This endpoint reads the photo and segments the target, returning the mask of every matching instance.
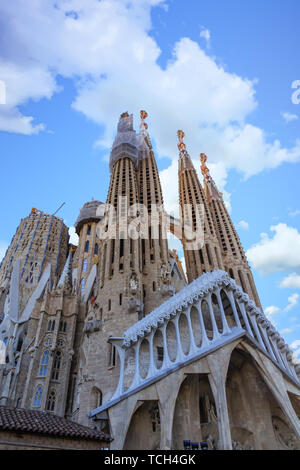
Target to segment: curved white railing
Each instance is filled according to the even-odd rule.
[[[209,273],[205,273],[124,332],[123,337],[119,338],[110,338],[110,342],[116,347],[120,361],[120,373],[118,386],[112,398],[103,405],[89,413],[91,417],[131,394],[181,367],[246,334],[262,351],[299,385],[300,381],[297,375],[299,368],[293,361],[293,353],[278,332],[266,317],[226,272],[219,270]],[[167,330],[170,323],[175,333],[173,340],[173,361],[170,356],[170,346]],[[155,350],[158,344],[155,340],[158,332],[160,336],[160,346],[163,353],[163,359],[158,362]],[[188,351],[184,352],[182,336],[188,344]],[[196,333],[194,321],[196,315],[198,323],[198,328]],[[184,333],[181,320],[183,314],[185,326]],[[140,347],[146,341],[147,346],[146,351]],[[141,375],[141,367],[148,370]],[[200,341],[195,339],[197,335],[201,337]]]

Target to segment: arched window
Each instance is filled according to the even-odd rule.
[[[54,331],[55,325],[55,320],[49,320],[47,328],[47,331]]]
[[[87,235],[90,235],[91,233],[91,225],[88,225],[87,231]]]
[[[49,362],[49,357],[50,355],[49,350],[45,350],[43,355],[42,358],[41,362],[40,367],[39,375],[44,377],[45,375],[46,377],[47,370],[47,366]]]
[[[36,392],[34,397],[33,406],[36,407],[40,407],[41,403],[41,401],[43,390],[41,385],[39,385],[36,390]]]
[[[67,326],[66,321],[62,321],[61,319],[59,326],[59,331],[64,332],[66,332],[66,328]]]
[[[115,367],[116,363],[116,347],[110,343],[109,342],[108,349],[108,368]]]
[[[100,407],[102,404],[102,393],[100,389],[94,386],[91,392],[91,408],[94,409]]]
[[[47,411],[54,411],[55,408],[56,394],[55,390],[51,390],[48,397],[47,405],[46,407]]]
[[[85,252],[88,253],[89,249],[89,241],[86,241],[85,248]]]
[[[86,257],[83,261],[82,270],[84,272],[86,272],[87,266],[87,259]]]
[[[59,376],[59,372],[61,367],[61,356],[62,356],[60,351],[56,351],[53,363],[52,378],[52,380],[58,380]]]

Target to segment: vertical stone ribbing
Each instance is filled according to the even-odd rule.
[[[259,297],[255,285],[250,267],[247,261],[246,256],[241,243],[239,237],[224,203],[222,195],[217,189],[216,185],[206,171],[204,181],[204,192],[206,201],[211,213],[215,229],[219,242],[220,247],[222,251],[222,257],[225,269],[229,274],[255,302],[258,306],[262,309]],[[201,154],[205,160],[206,156]]]
[[[184,134],[179,134],[183,131],[178,131],[178,134],[180,142],[178,146],[180,151],[178,175],[179,179],[179,195],[182,227],[189,218],[187,214],[186,207],[190,207],[192,227],[194,231],[197,230],[197,220],[201,220],[204,238],[204,245],[198,249],[187,249],[187,240],[183,236],[183,245],[187,271],[188,281],[190,282],[202,275],[204,272],[208,272],[217,269],[223,269],[219,248],[219,244],[217,239],[211,214],[195,169],[191,159],[185,148],[183,141]],[[203,209],[203,215],[202,217],[197,208],[201,205]]]
[[[165,230],[164,218],[163,199],[160,180],[155,158],[149,136],[145,129],[145,124],[142,118],[141,127],[141,132],[139,136],[139,163],[137,172],[137,176],[140,204],[145,207],[148,217],[147,228],[141,241],[141,248],[142,264],[143,298],[145,309],[145,314],[149,313],[166,299],[162,296],[172,294],[168,286],[170,281],[169,277],[170,263],[167,238]],[[155,219],[157,223],[151,226],[151,221]]]

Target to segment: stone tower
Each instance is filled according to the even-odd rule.
[[[93,264],[98,262],[100,247],[100,241],[97,235],[97,225],[103,216],[104,208],[104,203],[94,200],[84,204],[80,211],[79,215],[76,221],[75,226],[76,232],[79,237],[79,242],[76,255],[76,258],[72,266],[77,269],[76,277],[77,279],[77,287],[83,294],[87,279]]]
[[[58,279],[64,266],[68,249],[68,229],[62,219],[33,208],[29,216],[21,220],[20,224],[4,257],[0,266],[0,300],[1,314],[4,309],[4,302],[7,294],[14,263],[18,258],[20,261],[20,287],[22,291],[20,310],[24,308],[31,294],[36,287],[47,264],[51,263],[53,281]]]
[[[204,179],[204,190],[205,198],[209,207],[219,242],[222,252],[222,257],[225,269],[229,274],[242,288],[255,302],[258,307],[262,308],[250,267],[247,261],[246,256],[240,241],[239,237],[230,217],[223,200],[222,193],[219,192],[214,181],[211,177],[207,166],[206,165],[207,158],[205,154],[200,153],[201,165],[201,169]]]
[[[147,218],[143,235],[141,238],[141,255],[142,261],[141,265],[143,289],[144,314],[148,314],[159,305],[174,292],[174,288],[170,284],[170,260],[164,216],[163,198],[162,193],[158,170],[149,135],[147,131],[148,126],[145,122],[147,115],[146,111],[141,111],[141,117],[138,152],[139,161],[137,175],[138,188],[141,211],[145,210]]]
[[[88,302],[86,319],[84,327],[78,378],[76,387],[77,393],[73,413],[78,409],[78,420],[87,424],[87,415],[92,406],[96,406],[97,401],[107,398],[117,384],[120,367],[114,344],[115,339],[124,331],[167,299],[176,290],[171,284],[171,271],[170,258],[163,220],[163,201],[158,172],[149,136],[146,130],[146,112],[142,110],[139,136],[133,128],[133,116],[126,112],[121,115],[112,148],[110,158],[111,179],[103,217],[98,225],[97,231],[100,242],[98,270],[94,288],[96,298],[89,296],[84,286],[84,302]],[[81,228],[78,261],[87,243],[86,228]],[[83,271],[80,275],[80,263],[85,263],[84,258],[78,264],[78,274],[83,280]],[[79,220],[76,229],[80,229],[81,214]]]
[[[97,280],[97,295],[95,300],[88,299],[87,313],[83,331],[78,372],[73,410],[73,414],[79,422],[88,424],[87,415],[91,407],[99,405],[111,392],[118,382],[119,366],[115,347],[108,342],[109,338],[121,335],[122,331],[137,321],[143,314],[143,294],[141,278],[141,261],[140,240],[128,236],[130,231],[135,231],[135,226],[131,226],[131,219],[130,210],[132,210],[132,218],[136,216],[138,205],[138,193],[136,173],[138,161],[138,141],[133,125],[133,116],[123,112],[120,118],[116,135],[112,148],[110,160],[111,179],[103,217],[98,226],[97,232],[100,240],[100,247]]]
[[[22,403],[29,408],[33,392],[31,389],[38,374],[40,357],[37,351],[39,347],[43,348],[42,341],[49,325],[47,320],[48,308],[44,308],[41,314],[41,297],[49,298],[51,288],[58,284],[59,280],[64,278],[64,267],[66,263],[68,251],[68,229],[60,218],[46,214],[36,209],[32,209],[30,215],[21,222],[2,262],[0,271],[1,281],[1,310],[4,314],[4,318],[1,324],[1,337],[6,345],[5,365],[0,372],[1,378],[0,403],[18,406]],[[56,320],[58,330],[60,320]],[[51,312],[55,311],[54,307],[50,308]],[[30,349],[34,344],[36,349]],[[42,395],[46,401],[46,394]],[[48,348],[44,344],[44,349]]]
[[[185,258],[188,281],[191,282],[196,279],[204,273],[212,271],[216,269],[224,269],[220,248],[213,221],[207,201],[204,195],[203,189],[199,181],[195,168],[183,142],[184,132],[179,130],[177,134],[179,139],[179,164],[178,168],[179,180],[179,194],[181,217],[181,225],[185,228],[182,240]],[[187,238],[188,231],[188,227],[199,236],[199,241],[192,244]]]

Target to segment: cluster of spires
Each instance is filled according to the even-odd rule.
[[[206,164],[207,158],[206,154],[204,153],[200,153],[200,157],[201,165],[200,167],[204,180],[209,181],[211,181],[211,177],[210,174],[209,169]],[[178,130],[177,133],[178,138],[179,142],[177,145],[178,147],[180,156],[182,157],[187,154],[186,145],[183,141],[184,137],[185,139],[185,134],[183,130]],[[148,114],[145,110],[141,110],[140,113],[141,122],[140,125],[140,131],[147,131],[148,129],[148,125],[145,121],[145,120],[148,116]],[[128,115],[128,113],[124,113],[124,115]],[[121,117],[123,116],[122,114]]]

